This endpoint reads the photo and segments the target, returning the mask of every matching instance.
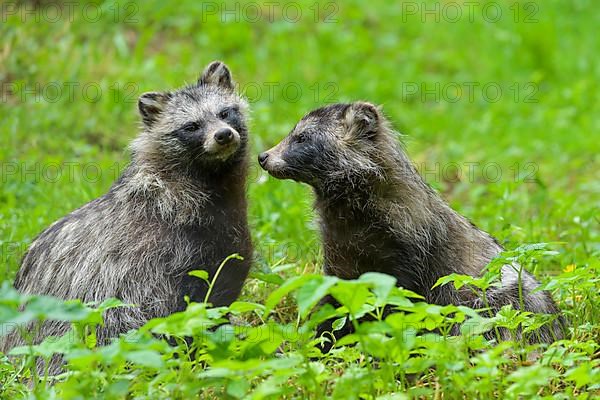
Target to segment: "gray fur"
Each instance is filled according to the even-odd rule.
[[[309,183],[316,193],[316,209],[319,215],[325,256],[324,273],[346,279],[356,279],[363,273],[373,271],[389,274],[397,278],[398,285],[414,291],[424,296],[427,302],[443,305],[459,304],[482,308],[481,301],[466,290],[456,291],[451,284],[431,289],[440,277],[454,273],[478,276],[482,270],[503,249],[496,240],[453,210],[420,176],[397,140],[397,134],[377,107],[368,103],[359,102],[351,104],[335,104],[315,110],[307,114],[281,143],[258,157],[262,167],[275,177]],[[496,311],[508,303],[519,309],[518,284],[515,271],[509,265],[502,269],[502,286],[491,290],[488,294],[491,308]],[[547,292],[532,292],[539,284],[529,273],[523,272],[522,283],[526,310],[541,313],[559,313],[556,306]],[[540,330],[540,339],[547,342],[563,335],[558,324]],[[326,325],[321,331],[330,329]]]
[[[34,240],[25,256],[15,281],[15,288],[24,293],[50,295],[65,299],[80,299],[86,302],[99,302],[112,296],[134,306],[109,310],[105,316],[105,325],[97,330],[100,344],[129,330],[138,328],[151,318],[165,316],[185,308],[184,296],[189,295],[192,301],[203,302],[208,286],[199,279],[188,276],[189,270],[206,269],[211,279],[220,263],[229,255],[237,253],[244,257],[243,261],[231,260],[219,275],[209,301],[218,306],[229,304],[237,298],[250,267],[252,249],[247,220],[245,185],[247,170],[247,102],[234,92],[229,69],[222,62],[213,62],[206,69],[197,83],[173,92],[142,94],[138,104],[143,124],[141,132],[131,145],[132,159],[130,164],[108,193],[86,204],[50,226]],[[52,321],[44,324],[35,339],[36,343],[48,336],[63,335],[69,328],[67,324]],[[24,342],[14,331],[0,343],[0,349],[5,352]],[[231,142],[222,146],[214,141],[214,133],[223,129],[231,130]],[[51,371],[59,371],[59,364],[55,362]]]

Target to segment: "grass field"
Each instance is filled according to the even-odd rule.
[[[137,96],[146,91],[175,88],[196,80],[204,65],[217,58],[226,62],[251,105],[252,166],[248,188],[250,222],[256,247],[254,269],[240,301],[228,309],[213,309],[200,305],[149,326],[105,348],[95,348],[93,339],[81,329],[73,340],[32,347],[22,363],[0,358],[0,398],[246,398],[533,398],[593,398],[600,395],[600,264],[599,260],[600,76],[597,33],[600,13],[592,0],[433,2],[346,1],[342,2],[189,2],[173,2],[3,2],[0,6],[0,237],[1,281],[12,282],[27,245],[49,224],[108,190],[128,161],[127,144],[138,132]],[[330,355],[319,356],[313,346],[314,317],[307,316],[317,294],[327,292],[328,283],[319,276],[322,254],[312,208],[312,193],[307,186],[266,177],[255,162],[256,155],[284,137],[304,113],[323,104],[361,99],[380,104],[406,143],[407,151],[425,178],[458,211],[495,237],[549,288],[572,325],[567,339],[548,346],[517,343],[489,344],[475,331],[457,338],[440,335],[452,320],[469,311],[415,305],[406,317],[364,326],[353,339],[357,346],[338,345]],[[20,297],[5,285],[0,295],[0,322],[4,325],[20,321],[16,309],[26,301],[31,305],[21,317],[42,319],[54,315],[81,324],[97,324],[99,312],[80,305],[38,302]],[[389,300],[385,278],[377,282],[337,282],[338,291],[356,294],[346,305],[352,315],[362,312],[356,301],[377,307]],[[31,381],[33,355],[47,355],[55,351],[65,352],[70,373],[51,386],[51,378]],[[515,330],[518,323],[534,329],[539,318],[507,309],[492,322]],[[191,359],[184,345],[169,345],[151,336],[151,332],[193,337],[197,358]],[[238,315],[244,327],[217,326],[228,311]],[[415,331],[405,326],[427,327]]]

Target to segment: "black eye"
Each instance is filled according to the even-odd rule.
[[[304,133],[298,134],[295,138],[296,143],[302,143],[308,140],[308,135]]]
[[[190,132],[194,132],[198,130],[199,128],[199,124],[196,122],[191,122],[186,124],[181,128],[183,131]]]
[[[224,120],[229,119],[235,112],[236,111],[232,108],[225,108],[218,113],[218,118]]]

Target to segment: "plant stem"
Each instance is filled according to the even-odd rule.
[[[227,262],[232,259],[243,260],[243,257],[236,253],[230,255],[224,259],[218,268],[210,284],[206,295],[203,303],[207,303],[215,283],[221,271]]]

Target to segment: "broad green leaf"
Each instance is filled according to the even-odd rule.
[[[164,363],[159,353],[149,350],[136,350],[138,351],[125,352],[125,358],[129,361],[140,366],[154,368],[158,369],[163,367]]]
[[[371,295],[369,289],[369,285],[363,282],[351,281],[344,281],[340,280],[330,290],[331,295],[341,304],[347,307],[350,313],[355,315],[359,313]]]
[[[312,280],[318,280],[322,279],[322,275],[304,275],[302,276],[294,277],[286,281],[278,288],[270,294],[265,302],[265,309],[262,315],[263,319],[267,317],[274,307],[287,295],[293,291],[297,289],[308,282]]]
[[[299,287],[296,293],[296,299],[297,301],[299,314],[302,319],[306,317],[320,300],[328,294],[329,290],[338,280],[335,278],[327,276],[323,276],[318,279],[313,279],[309,280]]]
[[[194,270],[187,273],[189,274],[187,275],[198,278],[208,283],[209,281],[209,275],[207,271],[203,270]]]

